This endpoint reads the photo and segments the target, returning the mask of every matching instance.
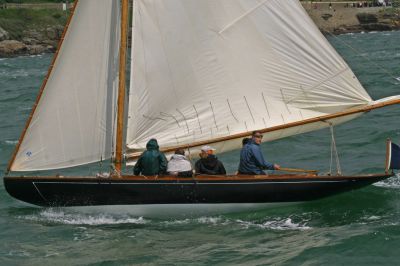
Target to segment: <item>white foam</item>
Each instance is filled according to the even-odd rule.
[[[12,250],[7,253],[7,256],[12,257],[23,257],[21,258],[31,257],[31,253],[27,252],[29,251],[19,250]]]
[[[222,223],[224,222],[222,218],[220,217],[201,217],[197,219],[197,222],[201,224],[213,224],[213,225]]]
[[[171,225],[185,225],[190,223],[192,221],[189,219],[185,219],[181,220],[178,220],[164,221],[163,224],[168,226]]]
[[[140,225],[157,223],[166,227],[173,226],[180,226],[190,224],[221,226],[238,226],[245,229],[255,228],[273,230],[306,230],[313,229],[309,226],[306,225],[307,221],[294,222],[291,217],[285,218],[278,217],[274,219],[270,219],[266,221],[249,221],[237,219],[231,219],[219,216],[207,216],[196,218],[191,218],[172,220],[147,220],[142,217],[124,216],[118,216],[107,214],[101,214],[91,215],[72,212],[71,213],[58,209],[49,208],[34,214],[19,216],[18,218],[37,222],[50,223],[69,225],[78,225],[77,229],[86,231],[87,227],[84,226],[112,225],[125,224],[133,224]]]
[[[230,223],[232,222],[228,220],[230,219],[225,219],[219,216],[218,217],[214,217],[204,216],[205,217],[193,218],[180,219],[174,220],[162,221],[161,223],[164,225],[170,226],[179,225],[194,224],[213,225],[225,225]]]
[[[240,204],[164,204],[142,205],[125,205],[103,206],[94,206],[72,207],[65,208],[65,210],[74,211],[78,213],[93,214],[100,214],[121,215],[119,214],[130,215],[136,217],[171,219],[180,219],[206,217],[214,216],[223,214],[243,212],[253,212],[270,208],[275,208],[290,205],[294,205],[299,203],[242,203]]]
[[[378,220],[382,217],[379,216],[376,216],[372,215],[372,216],[365,218],[368,220]]]
[[[374,215],[370,215],[372,216],[366,216],[362,218],[363,220],[370,221],[376,221],[382,219],[382,217]]]
[[[46,258],[60,255],[61,254],[56,252],[54,253],[49,253],[44,256]]]
[[[47,210],[42,211],[37,214],[24,216],[20,216],[19,218],[35,221],[55,223],[73,225],[100,225],[123,224],[145,224],[149,222],[141,217],[133,217],[127,216],[117,217],[104,214],[92,215],[85,215],[74,213],[66,213],[62,211],[50,209],[45,209]],[[84,228],[83,226],[79,228]]]
[[[378,182],[373,185],[375,186],[387,188],[391,188],[398,189],[400,188],[400,172],[393,177],[390,178],[383,181]]]
[[[16,140],[8,140],[4,141],[4,143],[10,145],[14,145],[18,143],[18,141]]]
[[[264,229],[279,230],[306,230],[313,229],[304,223],[294,223],[291,218],[286,218],[284,219],[279,219],[268,221],[265,222],[261,224],[257,223],[239,220],[236,221],[242,224],[245,228],[256,227]]]
[[[23,111],[27,111],[33,109],[30,107],[19,107],[19,110]]]
[[[15,75],[10,75],[10,78],[15,79],[17,79],[23,77],[27,77],[30,75],[27,73],[12,73]]]
[[[41,54],[31,55],[29,56],[30,58],[41,57],[45,54],[43,53],[39,53]]]
[[[188,219],[165,221],[160,223],[166,226],[177,226],[189,224],[211,225],[216,226],[235,226],[235,225],[247,230],[248,229],[254,228],[274,230],[308,230],[313,228],[307,226],[305,221],[297,223],[293,222],[292,218],[278,218],[270,220],[263,222],[242,220],[240,219],[235,219],[235,220],[218,216],[219,217],[212,217],[207,216],[194,219]]]

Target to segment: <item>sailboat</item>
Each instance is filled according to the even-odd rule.
[[[126,81],[128,18],[130,6],[127,0],[76,0],[56,53],[10,162],[4,179],[5,187],[9,194],[19,200],[41,206],[152,205],[167,204],[195,208],[200,205],[282,203],[314,200],[363,187],[392,176],[389,165],[383,173],[352,176],[339,174],[333,175],[319,175],[313,172],[295,173],[277,173],[266,175],[231,175],[217,176],[195,175],[190,179],[171,176],[132,176],[121,171],[125,165],[132,165],[144,150],[148,139],[157,138],[161,151],[169,154],[178,148],[184,148],[188,154],[197,155],[202,145],[213,145],[221,153],[241,148],[241,138],[250,136],[252,131],[257,130],[264,134],[264,141],[271,141],[342,124],[374,109],[400,103],[400,95],[373,101],[350,68],[320,32],[297,0],[134,0],[132,4],[132,30],[130,82],[129,91],[125,91]],[[63,169],[103,161],[110,159],[113,167],[108,175],[85,176],[41,175],[27,176],[15,173]]]

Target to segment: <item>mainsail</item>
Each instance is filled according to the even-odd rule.
[[[372,100],[346,63],[323,36],[297,0],[135,0],[133,15],[132,64],[127,136],[126,143],[131,152],[140,151],[150,138],[157,138],[163,150],[173,147],[212,142],[221,152],[238,148],[242,142],[228,136],[236,136],[258,129],[275,128],[280,129],[267,133],[264,140],[273,140],[292,135],[328,127],[329,123],[319,121],[314,123],[286,128],[280,126],[335,113],[370,104]],[[359,113],[330,120],[334,125],[357,117]],[[227,136],[230,142],[223,141]]]
[[[84,0],[77,3],[64,39],[44,87],[36,108],[11,166],[11,171],[21,171],[44,170],[75,166],[110,158],[113,150],[113,138],[115,127],[115,114],[116,90],[118,83],[118,55],[120,18],[119,1],[103,0]]]

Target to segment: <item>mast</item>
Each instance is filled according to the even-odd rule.
[[[28,129],[32,121],[33,117],[41,99],[48,80],[53,70],[55,63],[57,59],[65,37],[72,19],[74,15],[76,8],[80,0],[76,0],[69,16],[58,44],[57,49],[53,57],[49,68],[45,78],[43,81],[39,91],[39,93],[34,104],[28,119],[22,132],[15,149],[8,164],[7,168],[6,173],[9,173],[14,162],[16,158],[18,152],[24,139]]]
[[[118,101],[117,128],[116,141],[115,167],[118,176],[120,176],[121,169],[123,157],[122,151],[123,143],[123,128],[125,95],[126,79],[126,59],[128,24],[128,15],[129,5],[128,0],[122,0],[121,13],[121,36],[120,49],[119,72],[119,78]]]

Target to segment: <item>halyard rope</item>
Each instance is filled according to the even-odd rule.
[[[329,123],[330,127],[331,137],[331,152],[330,169],[330,176],[332,173],[333,161],[333,157],[335,153],[337,175],[341,175],[341,169],[338,152],[337,150],[335,138],[334,133],[333,124],[331,123]]]

